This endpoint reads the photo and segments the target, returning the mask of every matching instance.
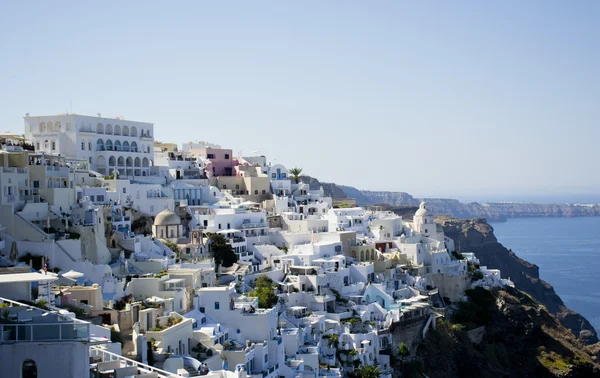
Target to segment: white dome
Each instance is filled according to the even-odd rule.
[[[157,226],[175,225],[179,225],[181,224],[181,220],[179,216],[171,210],[165,209],[157,215],[154,221],[154,225]]]
[[[421,202],[420,206],[415,215],[418,216],[424,216],[429,215],[429,211],[426,208],[426,204],[425,202]]]

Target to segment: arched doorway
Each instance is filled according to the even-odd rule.
[[[37,365],[34,360],[29,359],[25,359],[23,362],[22,367],[22,378],[37,378]]]

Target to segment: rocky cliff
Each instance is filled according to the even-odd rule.
[[[523,217],[568,217],[591,216],[600,216],[600,204],[591,204],[587,205],[577,204],[546,204],[524,203],[494,203],[490,202],[482,203],[475,202],[464,203],[454,199],[442,198],[416,198],[406,192],[374,191],[360,190],[354,187],[322,182],[315,178],[304,176],[302,181],[310,183],[312,189],[317,189],[322,185],[326,195],[335,198],[355,198],[358,206],[366,206],[384,204],[396,207],[417,206],[424,200],[428,202],[428,208],[437,214],[443,214],[460,219],[467,218],[485,218],[490,221],[502,221],[508,218]]]
[[[340,186],[344,191],[347,197],[357,198],[357,204],[361,206],[383,203],[395,206],[416,206],[423,200],[427,201],[429,209],[438,214],[445,214],[457,218],[485,218],[491,221],[506,220],[506,218],[523,217],[568,217],[591,216],[600,216],[600,205],[596,204],[591,205],[571,204],[546,204],[524,203],[480,203],[476,202],[464,203],[454,199],[436,198],[415,198],[406,192],[366,191],[359,191],[354,188]],[[360,195],[356,196],[358,191]]]
[[[591,324],[581,315],[567,308],[552,286],[539,277],[539,270],[537,266],[519,258],[513,251],[507,249],[499,243],[494,235],[492,226],[484,219],[476,219],[460,220],[448,218],[442,218],[437,220],[443,227],[445,234],[454,240],[456,247],[460,245],[460,249],[465,252],[474,252],[480,260],[482,265],[501,270],[503,278],[510,278],[517,288],[531,295],[546,307],[550,313],[556,316],[563,326],[569,329],[581,340],[588,345],[598,342],[597,334]]]
[[[336,185],[335,183],[331,183],[321,182],[317,179],[309,176],[301,176],[301,181],[309,184],[311,190],[317,190],[321,187],[323,187],[324,192],[326,196],[334,198],[355,198],[353,197],[348,197],[344,191],[341,186]]]
[[[544,307],[524,292],[512,288],[488,290],[477,288],[466,292],[469,301],[452,304],[449,309],[449,316],[446,320],[438,322],[437,329],[430,331],[417,349],[412,352],[417,358],[408,364],[403,361],[394,360],[394,376],[443,378],[460,377],[595,377],[600,374],[600,367],[596,361],[593,349],[584,345],[559,323],[556,318]]]

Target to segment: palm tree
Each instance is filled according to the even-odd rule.
[[[356,370],[356,376],[360,378],[378,378],[381,373],[381,371],[377,366],[371,365],[361,364]]]
[[[328,347],[331,348],[333,348],[332,347],[337,349],[339,346],[339,336],[336,334],[331,334],[329,337],[328,343]]]
[[[294,180],[296,184],[298,184],[300,180],[302,169],[302,168],[295,167],[289,170],[289,174],[291,175]]]

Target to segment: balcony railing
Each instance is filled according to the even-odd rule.
[[[92,346],[90,349],[90,357],[100,357],[104,361],[119,361],[123,367],[132,366],[138,368],[142,372],[152,372],[157,374],[159,378],[176,378],[180,376],[176,374],[168,372],[164,370],[148,365],[142,363],[105,350],[98,347]]]
[[[2,167],[2,172],[5,173],[28,173],[28,168],[9,167]]]
[[[267,224],[263,223],[242,223],[240,227],[240,228],[244,229],[253,228],[261,228],[268,227]]]
[[[22,342],[58,341],[88,340],[90,334],[89,329],[90,323],[60,323],[45,323],[23,324],[4,324],[0,325],[0,343]]]

